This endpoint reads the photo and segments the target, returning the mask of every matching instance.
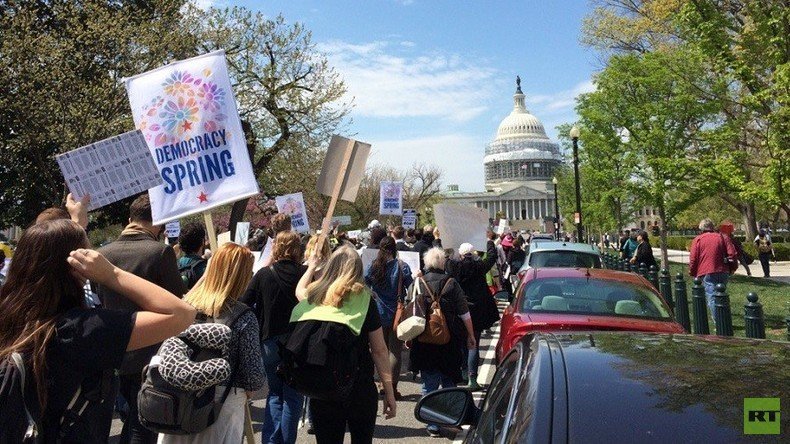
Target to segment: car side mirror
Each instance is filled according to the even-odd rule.
[[[432,392],[420,399],[415,408],[414,414],[416,419],[420,422],[442,426],[457,427],[468,424],[472,424],[473,420],[476,416],[477,409],[470,391],[464,388],[449,388]]]
[[[510,293],[504,290],[503,290],[496,292],[494,296],[496,300],[506,302],[510,302]]]

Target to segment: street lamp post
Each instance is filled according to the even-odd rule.
[[[580,185],[578,163],[578,141],[580,134],[579,128],[574,125],[571,129],[569,134],[573,143],[573,154],[574,172],[575,184],[576,216],[577,242],[583,242],[582,220],[581,211],[581,206]]]
[[[558,186],[557,188],[558,182],[556,176],[552,178],[554,190],[554,194],[555,200],[554,198],[555,210],[555,236],[557,240],[560,240],[560,217],[558,199]]]

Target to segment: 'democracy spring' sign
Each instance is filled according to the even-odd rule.
[[[310,229],[307,217],[303,197],[303,193],[297,193],[281,196],[275,198],[276,205],[279,213],[288,214],[291,218],[292,230],[302,233],[309,233]]]
[[[379,214],[384,215],[402,215],[402,182],[381,181],[380,186],[380,210]]]
[[[174,63],[125,80],[135,125],[143,134],[164,182],[149,190],[154,224],[159,224],[239,200],[258,193],[258,185],[254,176],[228,75],[224,51],[219,51]]]

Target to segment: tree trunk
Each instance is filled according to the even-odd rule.
[[[666,213],[663,200],[658,206],[659,211],[660,231],[660,243],[662,268],[669,269],[668,250],[667,243],[667,234]]]
[[[755,207],[754,203],[745,203],[741,208],[741,213],[743,217],[743,221],[746,228],[746,237],[747,243],[753,239],[757,236],[757,219]]]
[[[245,198],[234,203],[230,213],[229,224],[230,235],[231,239],[235,239],[235,232],[237,223],[242,221],[247,205],[249,198]],[[255,163],[254,158],[256,147],[256,141],[255,134],[249,122],[243,119],[241,122],[247,145],[248,154],[251,164]],[[255,178],[257,178],[258,171],[254,171]]]

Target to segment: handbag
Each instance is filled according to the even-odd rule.
[[[440,302],[441,296],[449,284],[451,278],[447,278],[438,295],[434,294],[431,290],[429,285],[425,284],[429,295],[431,296],[431,312],[427,319],[427,324],[425,330],[417,339],[419,342],[437,345],[444,345],[450,342],[450,333],[446,319],[441,309]]]
[[[426,320],[418,279],[412,288],[412,297],[410,302],[403,308],[402,313],[410,313],[410,316],[398,324],[396,328],[396,335],[398,339],[405,342],[413,340],[423,333],[426,327],[427,320]]]

